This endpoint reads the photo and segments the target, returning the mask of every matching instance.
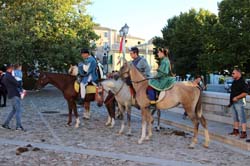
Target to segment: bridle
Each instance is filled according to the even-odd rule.
[[[115,97],[117,95],[118,95],[124,86],[125,83],[122,81],[122,84],[118,91],[116,92],[115,93],[112,97],[108,99],[109,100],[104,103],[107,104],[111,102]],[[104,100],[104,92],[109,93],[108,91],[103,88],[103,85],[99,85],[98,88],[101,87],[102,91],[101,92],[101,96],[103,102]],[[97,90],[98,95],[99,93],[99,91]]]
[[[45,86],[45,82],[44,84],[46,78],[49,77],[45,74],[47,73],[40,73],[39,76],[37,83],[38,86],[39,84],[38,89],[40,89]],[[41,76],[41,74],[42,74],[42,75]]]
[[[129,75],[130,69],[128,69],[128,70],[121,73],[120,72],[120,77],[124,79],[126,79],[131,76]],[[132,83],[139,83],[152,79],[156,79],[154,78],[147,78],[137,81],[135,81],[131,80],[131,77],[130,80]],[[129,76],[127,77],[123,77],[123,75],[124,75],[126,74]]]

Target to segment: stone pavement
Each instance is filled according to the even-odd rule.
[[[248,151],[244,151],[236,148],[232,148],[216,141],[212,141],[208,150],[202,146],[203,138],[200,136],[197,146],[193,149],[188,149],[188,145],[192,138],[192,133],[185,130],[185,135],[181,136],[175,135],[173,131],[180,129],[167,125],[168,119],[175,127],[183,121],[183,125],[188,126],[189,120],[182,120],[181,115],[173,114],[171,117],[171,112],[165,112],[162,117],[167,120],[162,121],[162,129],[159,133],[154,131],[152,140],[145,142],[141,145],[136,144],[140,135],[141,126],[140,115],[138,110],[133,109],[133,115],[131,124],[132,128],[132,136],[123,135],[119,136],[117,134],[120,128],[121,121],[117,119],[114,128],[110,128],[104,125],[107,118],[107,112],[105,107],[97,107],[95,102],[91,103],[91,119],[87,121],[81,118],[81,124],[79,128],[70,127],[66,127],[67,117],[67,105],[61,93],[53,87],[49,86],[39,92],[29,92],[27,96],[23,101],[24,111],[22,120],[27,132],[19,132],[12,130],[0,129],[0,166],[19,165],[24,166],[35,165],[39,165],[43,166],[48,165],[74,165],[72,166],[85,165],[93,166],[96,165],[113,165],[117,166],[126,165],[130,166],[151,165],[212,165],[248,165],[250,160]],[[0,108],[0,124],[2,124],[10,108],[9,103],[7,108]],[[16,156],[16,149],[20,147],[25,147],[30,144],[28,151]],[[10,124],[11,128],[15,128],[15,120]],[[82,117],[82,110],[79,108],[79,113]],[[210,128],[212,134],[214,129]],[[211,127],[209,121],[209,128]]]
[[[241,139],[238,137],[233,136],[229,136],[228,133],[232,131],[232,125],[227,124],[208,120],[207,122],[210,136],[211,140],[219,141],[219,142],[230,145],[230,146],[241,149],[247,152],[245,153],[249,155],[250,155],[250,143],[249,143],[245,141],[247,139]],[[161,113],[161,122],[165,124],[179,128],[185,130],[183,131],[188,131],[193,132],[193,127],[192,123],[188,118],[184,120],[182,117],[182,114],[177,113],[169,111],[165,111]],[[201,125],[199,127],[199,135],[204,135],[204,131]],[[248,132],[248,137],[250,140],[250,133],[248,129],[247,134]],[[140,115],[139,111],[138,113],[137,111],[135,115],[140,116]]]

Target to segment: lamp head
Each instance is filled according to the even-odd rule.
[[[122,29],[123,29],[124,34],[127,35],[129,30],[129,26],[126,24],[125,24]]]
[[[123,38],[124,33],[122,27],[119,32],[121,38],[122,36]]]

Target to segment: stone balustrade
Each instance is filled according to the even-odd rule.
[[[229,98],[230,94],[224,93],[212,92],[204,91],[203,94],[202,102],[203,107],[203,111],[205,118],[209,120],[216,121],[229,124],[233,124],[232,114],[230,110],[227,106],[229,103]],[[248,95],[247,98],[247,104],[245,109],[247,114],[247,125],[249,129],[250,127],[250,98]],[[174,108],[168,110],[171,111],[178,113],[183,114],[183,110],[182,106],[181,106]]]

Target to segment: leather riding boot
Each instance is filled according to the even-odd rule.
[[[247,134],[246,131],[242,131],[240,137],[242,139],[243,139],[247,138]]]
[[[239,129],[232,129],[234,130],[230,133],[229,134],[229,135],[238,136],[239,134]]]

